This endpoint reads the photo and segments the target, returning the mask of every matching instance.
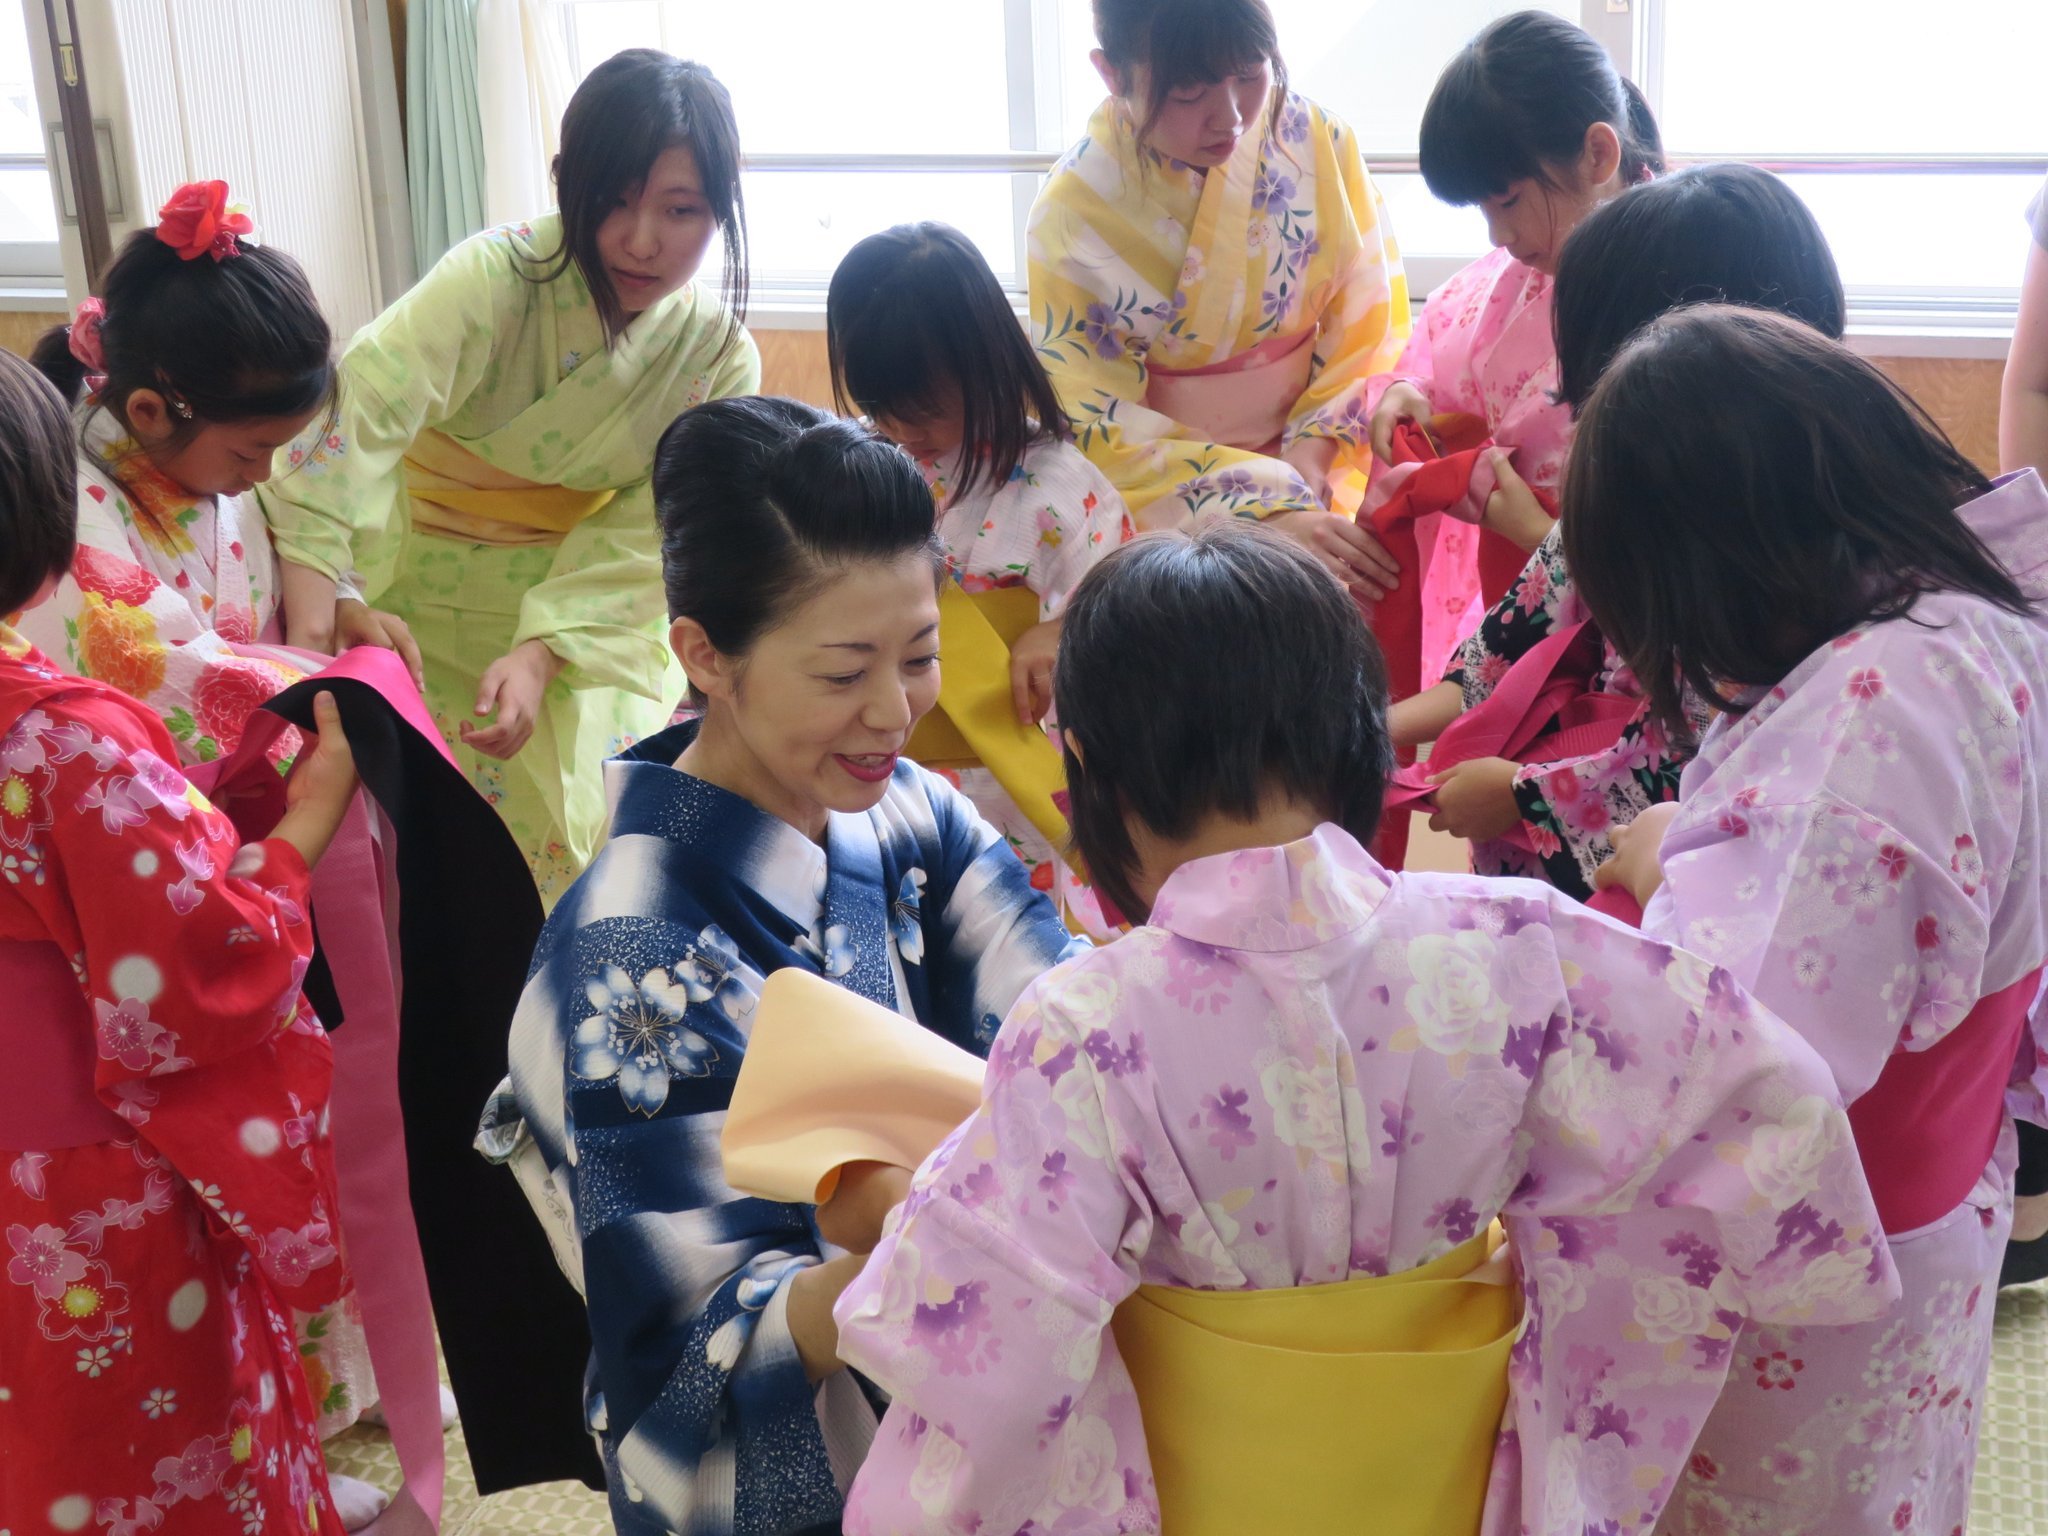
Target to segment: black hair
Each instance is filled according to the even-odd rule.
[[[535,278],[550,281],[573,259],[589,288],[609,342],[615,342],[629,321],[597,247],[598,232],[622,197],[645,181],[655,160],[668,148],[683,147],[693,156],[706,199],[723,235],[722,297],[728,318],[724,348],[737,344],[748,296],[747,244],[738,129],[728,91],[707,67],[650,48],[621,51],[594,68],[576,89],[562,119],[561,148],[552,165],[563,228],[563,249]]]
[[[666,430],[655,452],[653,487],[669,616],[695,619],[720,653],[739,658],[832,575],[853,562],[925,554],[932,560],[935,583],[942,565],[930,490],[912,460],[897,447],[863,427],[791,398],[747,396],[713,400],[684,413]]]
[[[1747,706],[1727,690],[1774,686],[1815,649],[1858,626],[1908,615],[1921,595],[1945,590],[1975,595],[2018,615],[2034,612],[2015,580],[1959,517],[1957,507],[1990,485],[1920,408],[1873,366],[1796,320],[1761,310],[1701,304],[1653,320],[1612,362],[1585,406],[1562,490],[1563,549],[1578,590],[1603,633],[1629,663],[1661,720],[1682,729],[1682,687],[1739,714]]]
[[[1141,143],[1156,122],[1171,92],[1191,85],[1209,85],[1267,63],[1272,70],[1271,111],[1274,121],[1289,88],[1286,67],[1278,48],[1277,30],[1266,0],[1092,0],[1096,39],[1109,64],[1126,83],[1141,66],[1147,71],[1148,93],[1136,134]]]
[[[1005,484],[1027,448],[1039,440],[1068,441],[1072,428],[1056,393],[987,261],[967,237],[941,222],[899,225],[856,244],[834,271],[828,292],[827,342],[834,393],[842,411],[912,423],[940,409],[948,385],[957,390],[963,411],[963,453],[954,495],[965,495],[984,475],[992,486]]]
[[[1419,134],[1420,171],[1434,197],[1462,207],[1502,194],[1515,181],[1529,179],[1556,186],[1553,169],[1577,163],[1589,128],[1598,122],[1613,126],[1621,145],[1620,179],[1626,185],[1663,173],[1665,164],[1661,133],[1645,96],[1619,73],[1603,46],[1583,29],[1547,11],[1524,10],[1502,18],[1482,30],[1444,69],[1425,107]]]
[[[1845,333],[1847,300],[1826,238],[1807,206],[1781,179],[1767,172],[1741,163],[1692,166],[1631,189],[1588,215],[1569,236],[1559,252],[1553,303],[1553,325],[1559,361],[1559,398],[1577,412],[1582,408],[1612,357],[1639,327],[1672,308],[1702,302],[1733,304],[1785,313],[1833,340]]]
[[[1249,822],[1267,794],[1280,790],[1312,806],[1366,844],[1375,836],[1393,756],[1385,720],[1388,686],[1384,660],[1353,600],[1297,542],[1241,519],[1218,519],[1189,531],[1147,534],[1107,555],[1079,584],[1066,613],[1054,678],[1057,718],[1080,747],[1065,749],[1073,845],[1092,880],[1112,904],[1136,919],[1146,911],[1131,885],[1138,862],[1125,816],[1162,838],[1185,837],[1213,813]],[[1201,657],[1198,665],[1138,666],[1133,657]]]
[[[13,354],[0,350],[0,616],[11,615],[24,606],[50,578],[66,572],[75,552],[77,519],[77,449],[68,407],[52,384],[31,365]]]
[[[96,397],[127,426],[126,401],[139,388],[159,392],[171,408],[173,448],[204,425],[301,415],[333,403],[336,377],[332,334],[302,267],[283,251],[242,240],[238,256],[218,261],[208,254],[186,261],[151,228],[132,234],[104,275],[102,290],[105,313],[98,330],[106,378]],[[32,361],[68,400],[78,402],[88,370],[72,350],[70,325],[47,330],[33,350]]]

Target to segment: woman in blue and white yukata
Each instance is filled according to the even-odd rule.
[[[736,397],[696,407],[665,434],[653,474],[673,643],[703,715],[646,740],[606,767],[610,840],[549,918],[510,1037],[511,1077],[487,1113],[480,1146],[514,1163],[536,1204],[559,1213],[558,1255],[584,1292],[593,1344],[584,1411],[603,1458],[618,1532],[837,1532],[843,1494],[873,1437],[878,1413],[837,1356],[831,1305],[861,1266],[858,1255],[827,1257],[813,1208],[741,1196],[723,1180],[718,1137],[764,975],[785,965],[809,968],[981,1055],[1021,989],[1078,945],[1007,844],[960,793],[899,754],[938,693],[936,553],[931,495],[909,458],[861,429],[789,400]]]

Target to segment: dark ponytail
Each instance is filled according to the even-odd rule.
[[[285,253],[242,240],[238,255],[221,261],[204,254],[188,261],[148,228],[131,235],[104,278],[104,319],[97,328],[106,381],[96,390],[100,403],[126,423],[125,403],[138,388],[163,393],[184,436],[205,424],[302,415],[332,401],[335,381],[332,335],[302,268]],[[41,336],[30,360],[75,405],[90,369],[73,353],[71,325],[59,325]]]
[[[1621,145],[1620,180],[1627,186],[1663,173],[1666,167],[1661,132],[1644,94],[1620,74],[1599,42],[1579,27],[1546,11],[1521,11],[1484,28],[1445,68],[1426,106],[1420,130],[1420,170],[1434,197],[1456,206],[1472,205],[1504,192],[1513,181],[1532,179],[1554,184],[1554,169],[1577,162],[1588,130],[1597,122],[1613,126]]]

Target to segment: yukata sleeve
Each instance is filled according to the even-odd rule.
[[[323,1122],[332,1064],[329,1043],[299,990],[312,951],[307,868],[291,845],[274,840],[240,846],[236,831],[159,753],[167,742],[124,702],[73,694],[48,701],[29,718],[20,779],[29,793],[25,819],[47,851],[40,880],[17,885],[71,957],[94,1021],[95,1091],[206,1205],[209,1223],[239,1237],[291,1304],[310,1311],[334,1301],[346,1284],[335,1246],[336,1203]],[[148,1199],[169,1197],[152,1179]]]
[[[1029,992],[1006,1023],[991,1060],[981,1109],[926,1162],[881,1244],[836,1306],[841,1357],[892,1393],[892,1405],[848,1500],[848,1533],[944,1533],[1025,1529],[1061,1536],[1158,1529],[1136,1396],[1108,1325],[1117,1305],[1135,1288],[1136,1259],[1149,1231],[1148,1207],[1116,1155],[1117,1135],[1079,1028],[1060,1010],[1051,986]]]
[[[970,800],[934,774],[923,776],[934,822],[937,855],[925,888],[900,892],[892,915],[901,954],[929,968],[934,1016],[921,1022],[964,1046],[984,1051],[1025,988],[1063,960],[1088,951],[1088,940],[1072,935],[1050,898],[1031,886],[1029,872],[999,832],[981,817]]]
[[[1690,803],[1667,833],[1661,852],[1665,881],[1645,911],[1644,929],[1725,965],[1761,997],[1776,1000],[1827,1059],[1849,1102],[1869,1090],[1894,1050],[1926,1050],[1966,1017],[1983,990],[1994,897],[1987,871],[2002,867],[1985,843],[2011,839],[2007,830],[1959,821],[1909,832],[1824,790],[1790,803]]]
[[[682,965],[647,973],[640,964],[646,952],[691,955],[700,935],[677,928],[657,939],[614,939],[610,925],[591,925],[557,951],[531,982],[557,1016],[568,1110],[566,1158],[556,1171],[574,1216],[592,1346],[589,1412],[607,1469],[615,1525],[630,1536],[673,1530],[795,1532],[836,1520],[842,1500],[820,1405],[830,1403],[835,1433],[858,1440],[871,1433],[875,1416],[855,1389],[825,1395],[806,1376],[787,1322],[788,1281],[821,1258],[810,1208],[743,1196],[724,1182],[719,1133],[743,1046],[736,1029],[707,1003],[686,1003]]]
[[[1123,280],[1131,271],[1115,254],[1116,230],[1098,226],[1099,214],[1079,204],[1090,195],[1073,172],[1055,172],[1033,212],[1028,281],[1035,347],[1075,427],[1076,444],[1118,489],[1139,531],[1183,527],[1196,518],[1215,515],[1267,516],[1319,506],[1305,480],[1285,461],[1207,441],[1200,431],[1147,406],[1147,351],[1153,316],[1173,301],[1170,293],[1153,302]]]
[[[1536,549],[1510,588],[1483,617],[1480,627],[1460,645],[1444,678],[1460,685],[1467,711],[1484,701],[1512,665],[1550,634],[1560,621],[1573,589],[1562,551],[1561,538],[1554,529]]]
[[[1348,263],[1332,275],[1334,290],[1315,337],[1315,362],[1310,382],[1289,413],[1285,443],[1318,438],[1334,439],[1362,460],[1368,453],[1371,383],[1403,356],[1413,328],[1407,280],[1383,197],[1366,170],[1352,130],[1334,119],[1325,119],[1335,160],[1318,189],[1318,204],[1336,204],[1353,223],[1358,244]]]
[[[1828,1066],[1798,1035],[1749,998],[1732,976],[1686,953],[1640,939],[1554,901],[1564,998],[1541,1043],[1530,1040],[1534,1073],[1516,1140],[1527,1156],[1503,1215],[1520,1260],[1527,1317],[1511,1363],[1512,1433],[1519,1439],[1524,1517],[1540,1536],[1576,1536],[1585,1529],[1647,1530],[1656,1516],[1655,1490],[1670,1487],[1725,1383],[1734,1336],[1746,1317],[1767,1323],[1838,1325],[1874,1319],[1897,1297],[1897,1277]]]
[[[422,432],[448,419],[485,384],[500,334],[517,322],[529,297],[502,238],[487,234],[472,238],[444,256],[420,282],[355,337],[342,357],[336,412],[280,451],[275,476],[256,491],[280,558],[344,581],[360,571],[366,596],[374,599],[389,585],[406,532],[402,460]]]
[[[1046,476],[1038,512],[1039,535],[1028,580],[1040,599],[1041,620],[1050,620],[1062,614],[1084,575],[1131,535],[1131,524],[1121,496],[1096,466],[1077,454],[1065,455]]]
[[[619,491],[601,510],[569,531],[559,547],[547,576],[524,594],[513,644],[538,638],[565,664],[564,679],[570,687],[611,687],[661,701],[668,654],[664,634],[666,610],[651,479],[642,479]],[[759,356],[751,338],[743,332],[715,369],[707,399],[754,393],[760,384]]]

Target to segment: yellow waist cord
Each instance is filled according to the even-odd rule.
[[[1213,1292],[1144,1285],[1116,1311],[1112,1328],[1137,1390],[1162,1512],[1162,1536],[1241,1536],[1252,1531],[1312,1536],[1346,1531],[1385,1536],[1471,1536],[1478,1531],[1507,1390],[1507,1365],[1518,1322],[1518,1288],[1472,1275],[1504,1239],[1496,1227],[1419,1269],[1389,1276],[1265,1291]]]
[[[1018,721],[1010,685],[1010,644],[1038,621],[1038,596],[1022,585],[969,594],[951,580],[943,583],[939,597],[941,682],[938,705],[918,723],[905,750],[910,758],[929,768],[987,767],[1035,827],[1058,850],[1066,844],[1067,821],[1052,798],[1065,783],[1062,757],[1041,728]]]

